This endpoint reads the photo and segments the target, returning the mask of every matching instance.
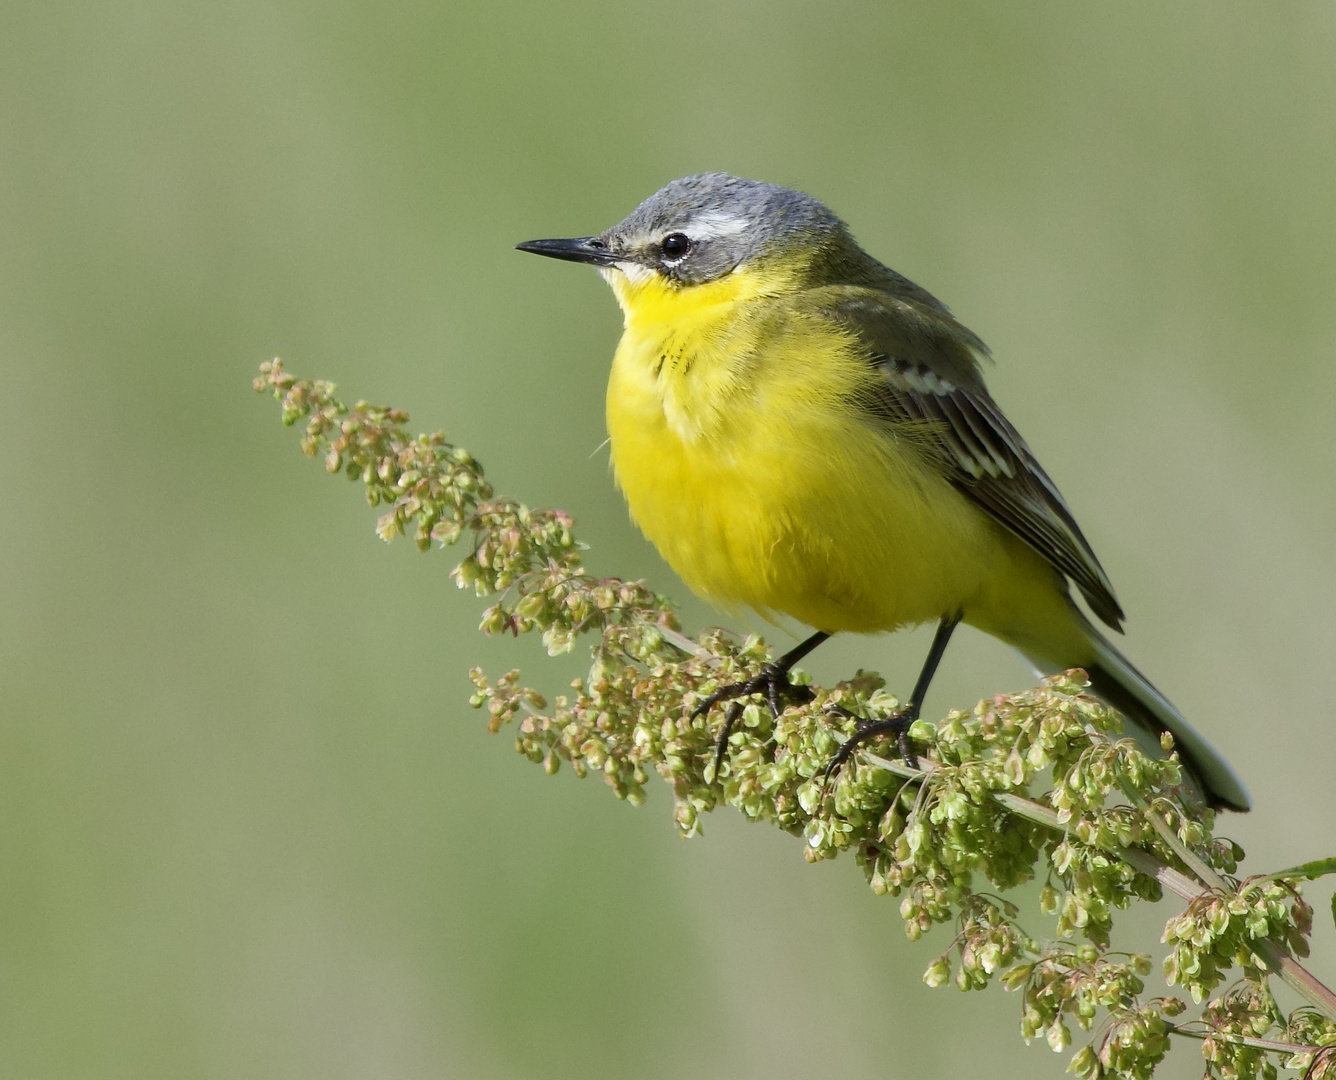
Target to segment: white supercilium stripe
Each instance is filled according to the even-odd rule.
[[[686,227],[686,233],[693,241],[706,241],[737,234],[748,228],[750,223],[746,218],[716,210],[708,210],[696,215]]]

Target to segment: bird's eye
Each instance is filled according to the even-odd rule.
[[[674,260],[679,259],[686,255],[691,246],[691,239],[683,233],[675,232],[666,236],[661,243],[663,253],[666,258]]]

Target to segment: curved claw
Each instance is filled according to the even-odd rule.
[[[714,780],[719,778],[727,749],[729,737],[733,726],[743,708],[742,702],[734,701],[727,710],[724,721],[716,741],[716,749],[714,761]]]
[[[714,764],[714,776],[718,779],[726,753],[729,736],[744,707],[743,698],[762,693],[773,716],[778,719],[783,710],[780,698],[789,697],[810,700],[813,694],[807,687],[793,685],[788,681],[789,667],[781,667],[777,662],[768,665],[755,677],[745,682],[732,684],[719,688],[704,699],[693,709],[690,717],[694,720],[706,715],[715,705],[725,701],[731,701],[716,741]]]
[[[724,724],[716,742],[715,765],[716,779],[722,766],[731,729],[744,707],[739,699],[763,693],[773,716],[778,719],[782,712],[781,701],[782,697],[797,697],[809,701],[814,694],[807,687],[791,685],[788,677],[791,670],[798,661],[829,637],[829,633],[818,631],[779,658],[768,664],[753,679],[719,688],[705,698],[692,710],[691,719],[698,719],[722,701],[734,700],[725,716]]]
[[[699,703],[691,713],[692,719],[699,719],[718,703],[763,693],[773,716],[778,718],[783,710],[780,703],[781,696],[802,696],[810,699],[812,692],[805,687],[792,685],[788,680],[789,668],[780,668],[774,663],[768,665],[756,676],[750,680],[718,688]]]
[[[824,782],[828,782],[834,773],[844,766],[858,746],[877,735],[894,734],[901,757],[910,768],[918,768],[917,756],[908,736],[909,729],[918,718],[918,708],[912,704],[900,709],[881,720],[873,722],[861,722],[857,731],[842,744],[832,758],[823,775]]]
[[[749,679],[744,683],[732,683],[721,687],[706,698],[691,711],[691,718],[697,721],[720,702],[729,702],[736,698],[748,698],[753,694],[764,694],[772,716],[777,716],[784,711],[778,700],[784,696],[806,696],[810,699],[812,692],[805,686],[796,686],[788,681],[788,667],[777,671],[774,664],[767,664],[755,679]]]

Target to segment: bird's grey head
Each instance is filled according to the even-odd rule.
[[[781,186],[712,172],[676,179],[644,201],[622,221],[596,236],[567,240],[537,241],[519,245],[522,250],[608,267],[615,266],[634,279],[652,271],[686,286],[720,279],[738,267],[800,251],[814,253],[850,239],[843,223],[822,203],[808,195]]]

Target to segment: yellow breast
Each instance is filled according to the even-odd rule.
[[[918,454],[917,448],[851,404],[876,374],[851,338],[830,322],[787,304],[775,283],[737,272],[709,285],[680,290],[655,277],[633,282],[614,270],[607,274],[626,315],[625,332],[613,361],[606,410],[614,470],[635,522],[693,590],[727,607],[747,606],[767,615],[780,612],[824,631],[876,631],[927,621],[964,607],[963,595],[979,591],[997,558],[998,530]]]

